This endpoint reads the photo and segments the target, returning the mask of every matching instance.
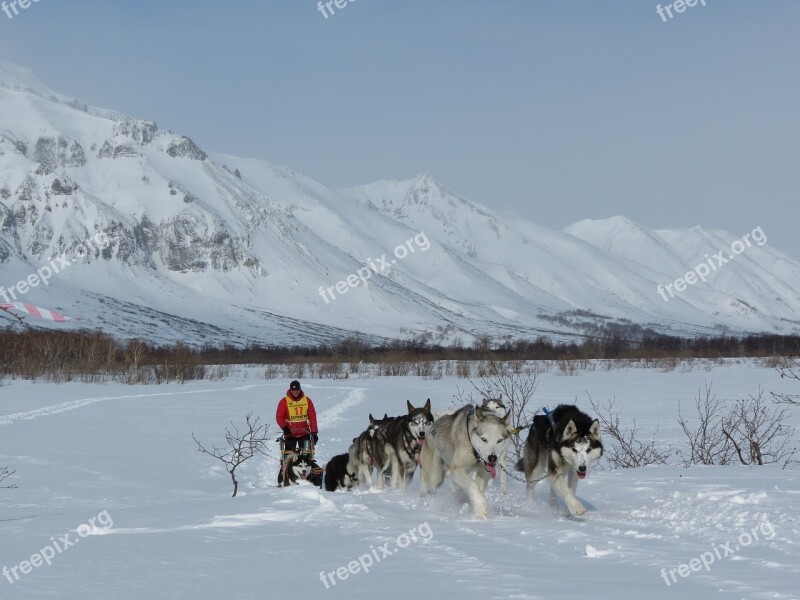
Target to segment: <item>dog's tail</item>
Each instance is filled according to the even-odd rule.
[[[524,472],[524,461],[525,460],[521,459],[516,463],[515,468],[515,470],[520,472]]]

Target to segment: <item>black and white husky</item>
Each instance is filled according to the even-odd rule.
[[[369,417],[370,421],[367,429],[355,439],[349,449],[350,463],[355,468],[360,486],[368,490],[372,482],[372,472],[375,468],[378,473],[376,487],[381,491],[384,487],[384,475],[389,469],[391,465],[389,453],[386,448],[386,442],[385,429],[394,419],[385,414],[382,419],[375,419],[370,413]]]
[[[299,485],[299,481],[305,481],[309,480],[313,469],[313,465],[310,457],[306,454],[299,454],[295,452],[288,452],[284,462],[283,473],[283,478],[279,483],[286,487],[293,485]]]
[[[404,490],[411,481],[415,470],[418,465],[420,452],[426,442],[426,435],[431,430],[434,420],[431,410],[431,402],[429,398],[423,407],[417,408],[407,401],[408,414],[403,416],[392,419],[385,429],[385,448],[389,458],[389,467],[391,471],[391,489],[397,489],[401,486]],[[378,476],[379,480],[383,475],[379,472]]]
[[[590,417],[573,405],[560,405],[548,415],[539,415],[535,416],[524,450],[524,458],[517,463],[517,470],[524,472],[527,484],[527,500],[532,501],[535,484],[546,474],[551,488],[551,506],[557,503],[556,494],[563,499],[569,512],[576,517],[586,513],[586,509],[576,496],[577,480],[585,478],[591,465],[603,455],[603,448],[599,421]]]
[[[339,489],[349,490],[357,485],[358,480],[354,465],[351,465],[349,452],[332,457],[325,467],[324,484],[326,491],[333,492]]]

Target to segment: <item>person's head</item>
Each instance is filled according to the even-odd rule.
[[[301,387],[300,382],[296,380],[291,382],[289,387],[290,393],[293,397],[297,398],[303,393]]]

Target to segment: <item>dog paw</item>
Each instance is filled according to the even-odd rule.
[[[587,510],[583,504],[578,501],[575,501],[568,504],[568,508],[570,513],[574,516],[581,516],[586,514]]]
[[[489,513],[488,504],[485,499],[480,499],[476,498],[473,503],[473,513],[476,518],[482,519],[486,519]]]

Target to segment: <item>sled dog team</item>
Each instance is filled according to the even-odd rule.
[[[372,485],[373,471],[376,475],[376,489],[383,489],[389,473],[391,489],[406,489],[416,470],[420,468],[420,488],[423,495],[434,493],[447,476],[468,495],[474,516],[486,519],[488,511],[485,489],[490,479],[495,479],[499,466],[501,489],[505,491],[506,457],[513,433],[510,413],[501,398],[484,400],[482,405],[468,405],[456,410],[433,417],[430,399],[420,408],[407,401],[407,414],[392,418],[385,415],[377,420],[370,414],[368,428],[354,439],[347,453],[332,457],[325,469],[325,490],[332,491],[360,487],[366,489]],[[523,458],[516,464],[516,470],[523,472],[527,483],[526,498],[532,502],[535,484],[546,476],[550,484],[550,504],[555,507],[560,496],[571,516],[585,515],[586,509],[575,495],[578,480],[585,478],[591,465],[603,455],[603,448],[599,423],[573,405],[561,405],[548,414],[535,416],[525,445]],[[311,463],[292,463],[287,471],[290,479],[307,478]]]

